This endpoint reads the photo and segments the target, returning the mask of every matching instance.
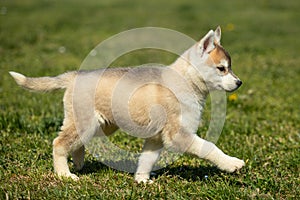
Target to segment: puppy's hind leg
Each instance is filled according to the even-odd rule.
[[[150,183],[153,181],[149,181],[150,175],[150,173],[154,165],[158,159],[160,155],[163,145],[161,139],[162,138],[155,136],[157,137],[146,139],[145,143],[144,144],[143,150],[139,159],[138,166],[137,170],[135,174],[135,181],[139,183],[143,182],[146,183]]]
[[[80,138],[76,132],[76,131],[75,127],[66,127],[68,128],[63,128],[59,135],[53,142],[53,154],[54,170],[59,176],[68,177],[69,177],[75,180],[78,180],[78,177],[74,174],[71,173],[68,166],[67,160],[69,153],[82,147],[82,143],[80,140]]]

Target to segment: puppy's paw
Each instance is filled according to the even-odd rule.
[[[80,178],[76,175],[71,173],[71,175],[69,177],[73,179],[74,181],[78,181],[79,179]]]
[[[238,170],[244,166],[245,164],[246,163],[242,160],[238,159],[239,158],[229,156],[223,153],[220,149],[216,148],[210,152],[207,156],[206,158],[220,169],[227,172],[233,172]]]
[[[221,170],[228,172],[231,172],[229,173],[236,171],[240,169],[244,166],[245,166],[245,162],[244,161],[234,157],[226,156],[218,166]]]
[[[136,174],[135,177],[135,181],[138,183],[142,183],[151,184],[154,182],[148,178],[151,176],[147,173],[148,174],[144,173],[146,174],[142,173],[144,174],[138,173],[140,174]]]
[[[59,174],[57,175],[61,178],[70,178],[75,181],[78,181],[79,179],[80,178],[76,175],[72,173],[67,173],[69,174]]]

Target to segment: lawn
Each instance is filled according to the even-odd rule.
[[[188,1],[151,1],[91,0],[87,1],[71,0],[60,1],[54,0],[15,0],[13,1],[0,1],[0,199],[295,199],[300,196],[300,151],[300,114],[299,110],[300,94],[300,60],[299,53],[300,47],[299,0],[260,0],[246,1],[242,0],[220,1],[215,0],[207,1],[192,0]],[[134,28],[151,26],[169,28],[183,33],[197,40],[210,29],[215,29],[219,25],[223,28],[222,44],[231,54],[234,72],[242,79],[244,85],[232,95],[228,94],[226,123],[217,145],[228,154],[245,159],[246,165],[240,172],[232,174],[222,172],[206,162],[185,154],[173,163],[153,174],[154,183],[150,185],[137,184],[133,180],[133,174],[114,170],[97,161],[95,157],[88,153],[83,170],[75,173],[81,178],[78,182],[66,179],[60,179],[53,174],[52,159],[52,141],[56,136],[63,119],[62,90],[51,93],[32,93],[19,88],[7,72],[16,71],[32,76],[56,75],[66,71],[79,69],[81,63],[91,50],[102,41],[120,32]],[[156,50],[141,50],[124,55],[112,64],[121,66],[154,63],[170,64],[174,58],[172,54]],[[110,139],[122,148],[136,151],[141,148],[141,141],[119,132]],[[208,103],[204,116],[203,127],[199,128],[198,134],[205,135],[209,123],[210,107]]]

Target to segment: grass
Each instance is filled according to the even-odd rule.
[[[299,55],[300,41],[296,38],[300,35],[299,17],[300,4],[298,0],[250,1],[233,0],[229,2],[225,1],[141,1],[105,1],[90,0],[82,2],[78,0],[54,1],[0,1],[0,158],[0,199],[186,199],[294,199],[300,196],[299,158],[300,126],[299,102],[300,98],[300,60]],[[132,174],[116,171],[100,163],[92,156],[88,154],[85,168],[79,173],[80,181],[59,180],[53,173],[52,160],[52,141],[56,136],[63,119],[62,91],[46,94],[31,93],[16,86],[7,71],[13,70],[33,76],[54,75],[70,70],[78,69],[83,59],[98,43],[119,32],[137,27],[156,26],[174,29],[197,39],[219,24],[223,29],[223,45],[231,53],[234,70],[244,82],[243,86],[235,93],[236,97],[228,101],[226,123],[217,145],[228,154],[242,158],[246,161],[246,167],[236,174],[229,174],[222,172],[205,162],[186,155],[167,167],[155,172],[153,185],[139,185],[134,183]],[[118,59],[114,64],[125,65],[141,64],[151,62],[170,63],[174,56],[154,50],[146,50],[131,53]],[[132,142],[124,134],[120,133],[111,139],[121,147],[136,150],[140,148],[139,139]],[[209,105],[205,114],[204,125],[209,123]],[[199,129],[199,135],[204,135],[207,126]],[[65,52],[60,51],[61,47],[65,47]]]

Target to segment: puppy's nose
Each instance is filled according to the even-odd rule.
[[[238,87],[242,85],[242,81],[238,79],[236,82],[236,84]]]

